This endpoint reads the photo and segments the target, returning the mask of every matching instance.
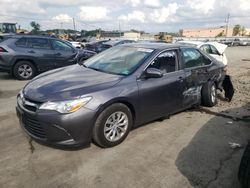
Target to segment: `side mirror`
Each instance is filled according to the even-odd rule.
[[[145,78],[161,78],[163,75],[162,71],[158,69],[154,68],[148,68],[144,73]]]

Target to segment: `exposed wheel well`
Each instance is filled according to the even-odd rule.
[[[98,111],[96,118],[98,117],[101,112],[109,106],[116,103],[121,103],[125,105],[130,109],[132,115],[133,121],[133,125],[131,126],[133,126],[136,119],[136,115],[134,106],[130,103],[128,101],[122,100],[117,100],[115,101],[109,102],[103,105]]]
[[[11,75],[13,75],[13,71],[16,64],[21,61],[27,61],[33,64],[36,69],[37,69],[37,67],[35,63],[33,63],[35,62],[29,59],[17,59],[12,66],[11,71]]]

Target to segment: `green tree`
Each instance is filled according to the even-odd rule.
[[[244,36],[246,32],[246,30],[244,26],[243,25],[240,29],[240,32],[241,36]]]
[[[37,23],[34,21],[33,20],[30,24],[30,26],[34,29],[32,29],[31,33],[36,34],[38,34],[40,30],[40,26],[41,27],[39,23]]]
[[[241,30],[241,25],[237,24],[236,24],[233,29],[233,36],[239,35]]]

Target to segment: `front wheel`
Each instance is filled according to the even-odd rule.
[[[132,115],[130,109],[125,105],[121,103],[117,103],[110,106],[103,111],[101,113],[98,117],[96,121],[95,125],[93,129],[93,138],[96,144],[103,148],[112,147],[117,145],[124,141],[128,134],[132,126]]]
[[[206,106],[211,107],[215,106],[217,103],[217,89],[215,83],[211,81],[207,82],[207,83],[203,85],[201,93],[202,103],[202,104]]]

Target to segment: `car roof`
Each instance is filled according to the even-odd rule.
[[[111,45],[121,42],[121,40],[111,40],[104,43],[105,44],[111,44]]]
[[[24,37],[35,38],[40,38],[51,39],[55,39],[52,37],[47,36],[35,35],[21,34],[16,34],[12,35],[8,35],[8,37],[13,38],[20,38]]]
[[[184,44],[188,44],[197,46],[202,44],[205,42],[199,41],[186,41],[182,40],[184,41],[178,41],[175,43]]]
[[[89,44],[93,44],[101,42],[102,44],[102,42],[106,42],[110,40],[95,40],[88,43]]]
[[[116,44],[123,41],[132,41],[134,40],[124,39],[119,39],[115,40],[110,40],[104,43],[107,44],[112,44],[110,45]]]
[[[139,48],[148,48],[156,50],[156,49],[160,50],[162,49],[173,48],[186,47],[185,45],[179,44],[173,43],[175,44],[169,43],[130,43],[128,44],[124,44],[121,46],[126,46],[130,47],[128,46]]]

